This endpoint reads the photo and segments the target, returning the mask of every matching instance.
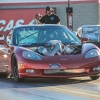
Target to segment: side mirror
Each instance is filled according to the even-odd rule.
[[[4,40],[4,35],[0,35],[0,40]]]
[[[5,40],[0,40],[0,44],[5,46],[6,48],[10,48],[9,47]]]
[[[82,37],[81,40],[82,43],[85,43],[89,41],[89,38],[85,37]]]

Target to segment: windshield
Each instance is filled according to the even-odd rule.
[[[15,44],[26,44],[41,43],[46,43],[51,40],[61,40],[63,42],[80,42],[80,41],[70,30],[65,27],[55,26],[57,27],[53,26],[54,27],[48,26],[26,26],[28,27],[24,27],[16,28],[14,32],[14,40]]]
[[[89,39],[89,41],[98,41],[98,39],[99,27],[97,26],[92,26],[90,27],[83,27],[82,33],[82,37],[88,37]]]

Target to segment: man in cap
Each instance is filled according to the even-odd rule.
[[[45,15],[39,20],[39,24],[44,24],[42,23],[47,24],[60,24],[60,20],[58,16],[59,15],[57,15],[53,13],[53,9],[48,6],[46,8],[46,13],[45,11],[46,15]]]

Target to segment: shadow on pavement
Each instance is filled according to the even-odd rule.
[[[54,86],[64,85],[68,85],[73,84],[78,85],[80,83],[86,83],[92,81],[92,80],[88,78],[84,79],[85,78],[79,78],[65,79],[66,78],[62,79],[57,79],[43,78],[36,78],[32,79],[34,78],[30,79],[27,79],[22,83],[15,82],[13,78],[0,78],[0,85],[1,85],[4,87],[2,88],[12,88],[10,87],[17,88],[24,88],[39,87]],[[1,89],[2,87],[1,86],[0,87]]]

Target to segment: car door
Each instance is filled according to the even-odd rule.
[[[7,61],[9,65],[9,70],[11,70],[11,57],[13,50],[11,49],[13,46],[13,29],[9,32],[8,33],[5,38],[5,40],[6,42],[9,47],[10,48],[7,48],[5,49],[8,57],[9,59]]]
[[[8,60],[9,58],[7,54],[8,50],[8,48],[6,48],[1,42],[0,44],[0,73],[8,72],[9,68],[9,64]]]
[[[9,46],[9,48],[5,47],[1,42],[0,47],[0,66],[1,72],[6,70],[7,72],[7,70],[10,71],[11,70],[10,65],[10,52],[11,50]],[[11,44],[12,40],[12,34],[11,36],[12,32],[12,29],[7,35],[5,38],[6,43],[9,45]],[[10,39],[11,39],[11,40],[10,41]]]

